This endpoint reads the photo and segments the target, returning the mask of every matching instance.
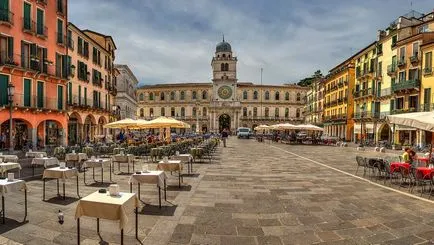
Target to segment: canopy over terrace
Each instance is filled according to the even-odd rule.
[[[387,120],[392,124],[396,124],[420,129],[427,131],[434,132],[434,112],[417,112],[413,113],[408,113],[404,114],[392,115],[387,116]]]
[[[270,129],[270,126],[266,125],[260,125],[254,128],[255,131],[263,130],[267,130]]]
[[[323,128],[321,128],[317,126],[309,124],[302,124],[300,125],[294,125],[295,129],[307,131],[324,131]]]
[[[273,130],[292,130],[296,129],[296,126],[292,124],[286,123],[282,123],[284,124],[278,124],[270,126],[269,128]]]

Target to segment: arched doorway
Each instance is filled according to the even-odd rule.
[[[40,122],[37,128],[37,138],[38,136],[37,143],[38,147],[51,146],[55,146],[62,145],[62,141],[63,131],[62,126],[59,122],[52,120],[46,120],[41,122]]]
[[[222,114],[219,118],[219,132],[220,132],[224,129],[228,129],[230,132],[231,126],[231,120],[230,116],[226,114]]]
[[[379,140],[382,141],[388,141],[390,140],[391,130],[390,126],[388,124],[384,124],[380,131],[380,133]]]
[[[203,124],[201,128],[201,132],[204,134],[207,133],[208,129],[207,124]]]
[[[31,130],[31,125],[29,122],[22,119],[13,119],[12,127],[13,126],[12,132],[14,141],[13,144],[15,150],[20,150],[30,141],[31,143],[32,138],[30,128]],[[8,148],[9,146],[9,120],[6,120],[5,122],[1,124],[1,131],[5,138],[3,139],[5,140],[0,147],[3,148]]]
[[[84,125],[84,132],[83,132],[85,137],[82,139],[86,142],[90,142],[93,141],[95,133],[96,123],[96,121],[93,115],[88,115],[85,120]]]
[[[69,116],[68,123],[68,144],[70,145],[74,145],[78,144],[82,141],[81,138],[82,138],[81,134],[81,130],[82,124],[80,116],[76,111]]]

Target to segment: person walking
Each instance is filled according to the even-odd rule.
[[[227,129],[226,128],[222,131],[221,135],[223,142],[224,147],[226,147],[226,142],[229,134]]]

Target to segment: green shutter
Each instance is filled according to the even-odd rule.
[[[40,35],[44,34],[44,14],[43,10],[39,9],[37,9],[37,34],[41,34]]]
[[[24,3],[24,19],[23,17],[24,25],[24,29],[29,30],[31,30],[31,5],[29,3],[25,2]]]
[[[8,90],[9,76],[1,74],[0,75],[0,105],[7,105],[9,104],[8,99]]]
[[[78,104],[81,105],[81,85],[78,85]]]
[[[14,38],[12,37],[8,37],[8,57],[10,62],[14,62],[14,54],[13,56],[14,50]]]
[[[72,92],[72,83],[69,83],[68,90],[68,96],[69,104],[72,104],[73,103]]]
[[[42,50],[43,58],[43,71],[44,73],[48,73],[48,63],[47,63],[44,61],[48,61],[47,52],[47,48],[43,48]]]
[[[87,89],[88,88],[84,87],[84,105],[88,106],[87,105]]]
[[[37,107],[39,108],[43,108],[44,106],[44,83],[40,81],[38,81],[37,84]]]
[[[9,21],[9,0],[0,0],[0,20],[3,21]]]
[[[60,19],[58,19],[57,22],[57,42],[60,43],[64,43],[63,34],[63,21]]]
[[[57,92],[58,100],[58,110],[63,110],[63,86],[58,86]]]
[[[29,79],[24,79],[24,107],[31,107],[31,80]]]

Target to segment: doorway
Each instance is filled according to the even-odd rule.
[[[231,120],[230,116],[226,114],[222,114],[219,118],[219,132],[222,132],[224,128],[225,129],[228,129],[230,132],[231,126],[230,128],[231,124],[230,126],[231,122]]]

